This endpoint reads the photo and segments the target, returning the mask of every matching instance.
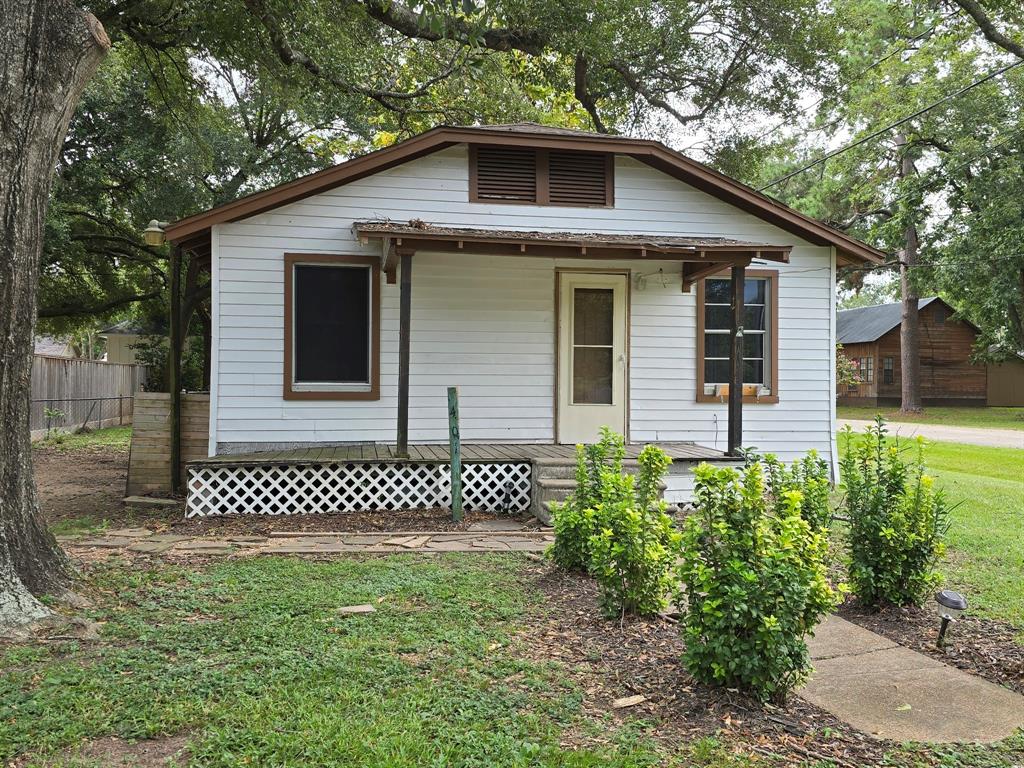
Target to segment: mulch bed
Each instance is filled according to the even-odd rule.
[[[968,615],[951,624],[946,636],[946,648],[936,648],[940,620],[933,609],[926,607],[892,607],[877,611],[871,611],[850,600],[839,609],[839,615],[865,628],[884,636],[901,645],[926,654],[952,665],[1024,694],[1024,646],[1019,639],[1023,630],[1005,622]]]
[[[737,692],[708,687],[690,678],[681,661],[684,645],[677,625],[670,620],[626,618],[622,621],[603,619],[599,608],[597,585],[592,579],[543,565],[531,569],[534,580],[547,597],[547,620],[532,627],[523,639],[531,657],[561,662],[584,692],[584,710],[594,718],[609,714],[619,720],[638,717],[652,723],[652,736],[673,746],[714,735],[734,746],[738,751],[774,757],[786,763],[812,763],[829,760],[842,768],[879,763],[894,744],[869,737],[820,709],[793,695],[785,708],[763,705]],[[612,709],[613,700],[640,694],[648,700],[627,709]],[[566,733],[567,742],[585,743],[585,737]]]

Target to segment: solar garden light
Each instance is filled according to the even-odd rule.
[[[943,648],[946,633],[950,623],[957,620],[968,607],[965,597],[959,593],[951,590],[942,590],[936,594],[937,612],[942,621],[937,641],[937,647]]]

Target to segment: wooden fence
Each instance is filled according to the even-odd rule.
[[[85,425],[95,427],[132,423],[134,396],[145,380],[145,367],[141,365],[35,355],[33,359],[31,389],[30,429],[34,438],[44,436],[51,428],[66,431]]]
[[[139,392],[136,398],[126,495],[152,494],[165,495],[170,493],[170,394]],[[186,393],[182,398],[181,435],[181,471],[184,485],[184,463],[207,457],[209,434],[209,395]]]

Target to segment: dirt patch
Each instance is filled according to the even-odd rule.
[[[167,768],[171,766],[184,766],[188,761],[189,757],[186,745],[189,737],[185,734],[154,739],[149,739],[133,742],[114,737],[106,737],[94,740],[64,751],[57,757],[33,763],[42,766],[102,766],[106,768]],[[26,765],[35,758],[28,756],[12,765],[18,767]]]
[[[854,766],[878,763],[895,745],[868,737],[829,714],[793,695],[785,708],[763,705],[735,691],[707,687],[691,678],[681,662],[684,645],[677,625],[665,619],[646,620],[628,617],[621,621],[603,619],[599,610],[597,586],[593,580],[544,566],[531,568],[532,577],[543,592],[550,608],[546,620],[537,622],[522,639],[532,659],[561,662],[584,693],[583,708],[592,718],[639,718],[651,725],[653,738],[673,746],[714,735],[743,751],[798,762],[832,761],[837,766]],[[620,710],[611,706],[616,699],[644,695],[644,702]],[[564,737],[568,747],[587,744],[587,735],[569,732]]]
[[[892,607],[879,611],[871,611],[850,600],[839,609],[839,615],[908,648],[915,650],[1024,694],[1024,645],[1021,628],[1000,621],[967,615],[951,625],[946,637],[946,647],[942,649],[936,647],[940,621],[933,609],[915,607]]]
[[[124,495],[129,452],[106,446],[71,450],[38,446],[33,452],[35,476],[43,517],[49,525],[73,520],[94,519],[120,520],[124,513],[121,501]]]

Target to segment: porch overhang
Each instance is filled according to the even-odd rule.
[[[353,223],[353,233],[364,243],[374,240],[382,241],[386,260],[389,250],[458,252],[555,258],[676,260],[685,262],[730,264],[757,259],[784,263],[788,261],[793,246],[716,237],[694,237],[653,234],[630,234],[530,231],[439,226],[414,220],[409,222],[363,221]]]

